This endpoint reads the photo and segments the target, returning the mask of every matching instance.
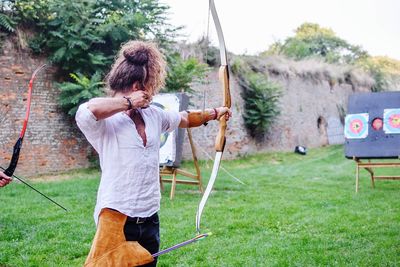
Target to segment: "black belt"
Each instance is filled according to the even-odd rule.
[[[157,217],[158,216],[157,213],[153,214],[152,216],[148,217],[129,217],[128,215],[127,220],[127,221],[137,223],[135,224],[140,224],[145,223],[145,222],[153,219]]]

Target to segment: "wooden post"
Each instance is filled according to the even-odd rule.
[[[197,177],[199,181],[199,189],[202,193],[203,191],[202,183],[201,179],[201,175],[200,170],[196,153],[196,149],[194,145],[194,143],[192,137],[191,129],[189,128],[187,128],[188,137],[192,152],[192,155],[196,171]]]
[[[375,188],[375,182],[374,184],[375,179],[373,170],[371,169],[373,168],[366,168],[366,170],[370,173],[371,177],[371,184],[372,188]],[[371,163],[371,161],[369,158],[368,162]]]
[[[354,160],[356,161],[356,191],[355,189],[356,193],[358,193],[359,183],[359,171],[358,158],[357,160],[354,156],[353,159]]]
[[[176,177],[177,173],[175,168],[173,171],[172,178],[173,176],[172,180],[171,189],[170,196],[171,201],[174,197],[176,186],[177,181]]]

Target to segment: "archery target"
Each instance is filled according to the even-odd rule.
[[[399,134],[400,132],[400,109],[384,109],[384,124],[383,128],[385,133],[388,134]]]
[[[347,137],[345,140],[345,156],[350,159],[354,158],[365,159],[399,158],[400,154],[400,91],[394,92],[365,93],[363,92],[353,94],[349,96],[348,105],[348,114],[356,114],[361,121],[367,121],[365,132],[362,134],[362,128],[360,122],[353,122],[353,131],[351,131],[350,119],[358,119],[354,116],[346,119]],[[360,119],[359,114],[368,113],[368,119]],[[367,134],[366,138],[350,138],[354,136],[359,137]]]
[[[363,139],[367,137],[368,135],[368,123],[369,117],[368,113],[360,113],[358,114],[348,114],[345,118],[345,123],[344,132],[345,138],[350,139]]]
[[[159,154],[160,164],[168,164],[175,161],[176,155],[176,131],[169,133],[163,133],[160,138],[160,150]],[[179,99],[176,95],[172,94],[160,94],[155,96],[154,96],[152,104],[157,106],[167,111],[175,111],[179,112],[180,103]]]

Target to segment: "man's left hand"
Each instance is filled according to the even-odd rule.
[[[225,119],[228,121],[231,116],[232,118],[232,113],[230,109],[227,107],[220,107],[216,108],[216,109],[218,113],[217,115],[217,119],[218,121],[221,117],[225,116]]]

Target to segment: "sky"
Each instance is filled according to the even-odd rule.
[[[238,54],[254,55],[267,49],[269,45],[278,40],[282,41],[288,37],[294,35],[294,30],[304,22],[318,23],[320,26],[332,29],[339,37],[354,45],[359,45],[373,56],[387,56],[400,60],[400,0],[273,0],[247,0],[243,1],[225,0],[214,0],[224,35],[226,46],[229,51]],[[187,40],[192,42],[207,34],[208,8],[208,0],[160,0],[170,6],[169,15],[171,25],[186,27],[182,32]],[[217,45],[217,38],[211,18],[209,36]]]

